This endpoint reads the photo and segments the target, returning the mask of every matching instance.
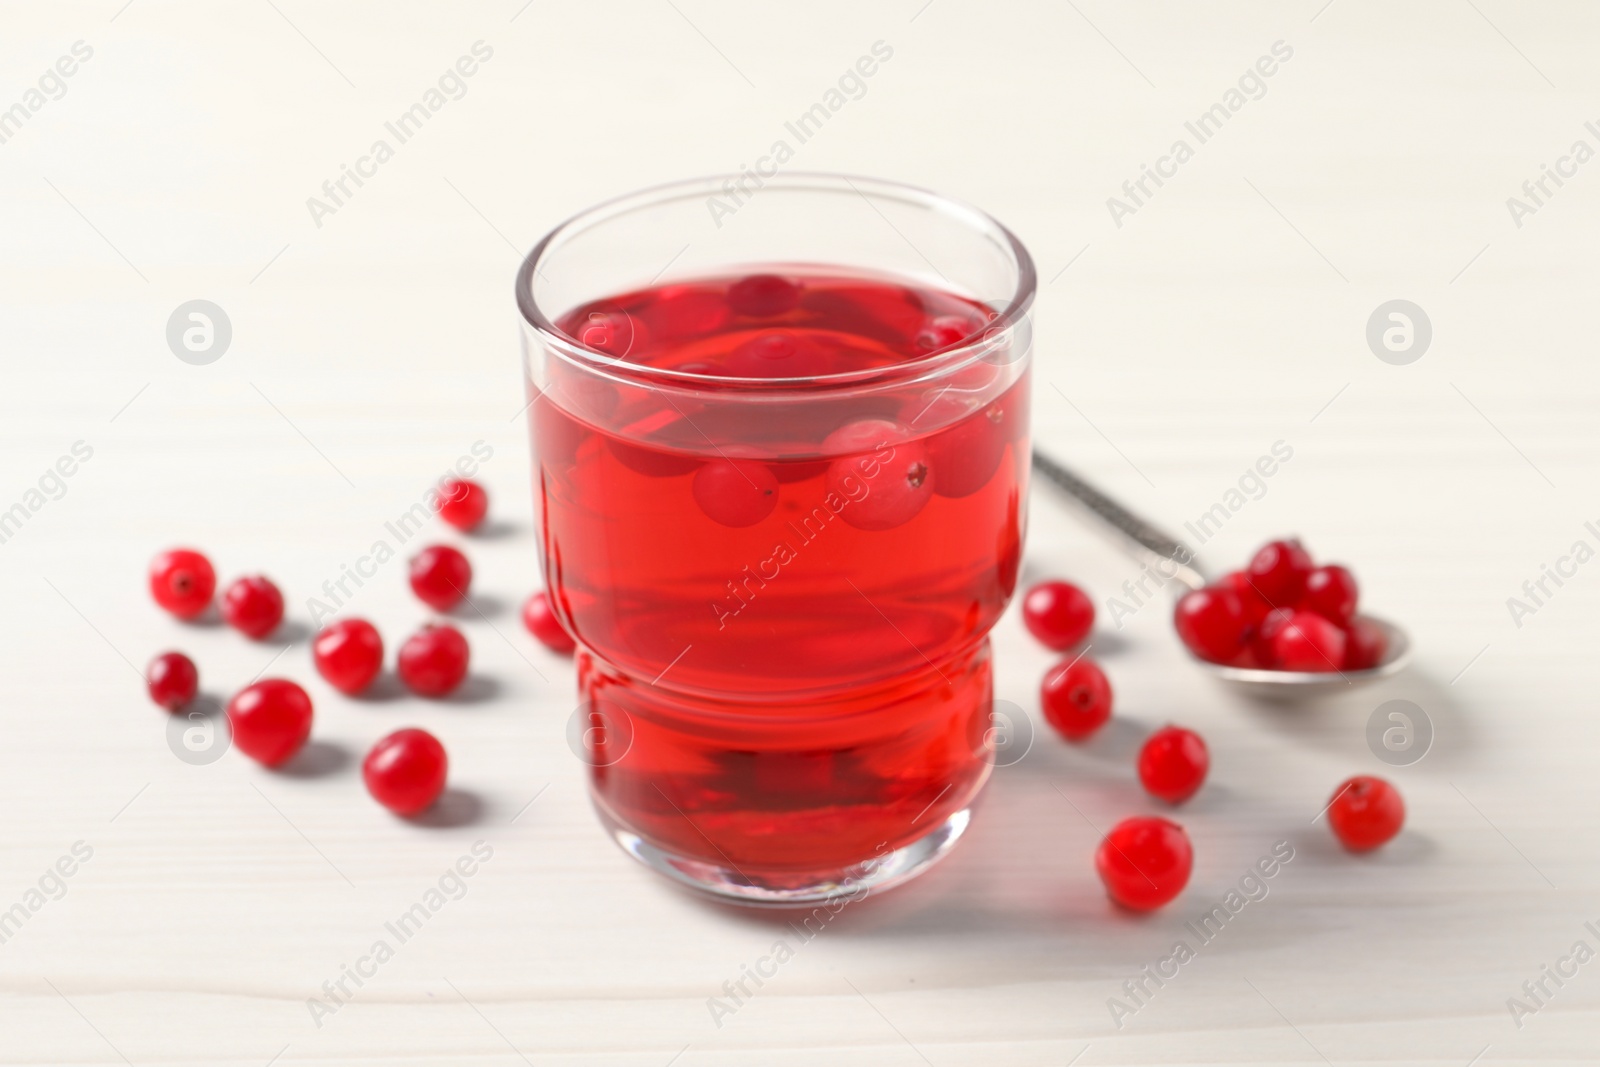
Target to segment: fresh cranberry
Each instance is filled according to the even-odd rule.
[[[737,528],[755,525],[771,514],[777,504],[779,492],[777,479],[766,465],[760,462],[740,460],[717,460],[708,463],[697,472],[692,483],[692,494],[702,512],[720,525]]]
[[[1387,638],[1384,630],[1368,617],[1356,616],[1345,628],[1346,643],[1343,670],[1348,671],[1369,670],[1382,664],[1387,647]]]
[[[154,658],[147,669],[146,679],[149,695],[156,704],[170,711],[176,711],[193,699],[198,691],[198,672],[196,666],[186,655],[175,651],[161,654]]]
[[[276,585],[263,576],[248,576],[236,580],[225,590],[221,605],[222,615],[227,623],[251,638],[259,640],[268,636],[281,623],[284,612],[284,598]]]
[[[1113,696],[1109,681],[1096,663],[1086,657],[1081,656],[1072,662],[1059,665],[1048,672],[1042,682],[1040,696],[1042,709],[1048,722],[1067,740],[1076,742],[1086,739],[1101,727],[1111,717]]]
[[[1271,646],[1275,668],[1291,671],[1316,672],[1338,672],[1343,666],[1346,644],[1345,632],[1333,623],[1313,612],[1297,609],[1272,637]]]
[[[1146,790],[1155,796],[1172,804],[1179,804],[1193,796],[1204,782],[1209,768],[1209,754],[1205,744],[1198,734],[1181,727],[1167,726],[1151,735],[1141,749],[1137,764],[1139,777]]]
[[[233,697],[226,709],[234,745],[250,757],[269,767],[275,767],[285,762],[300,749],[310,734],[313,712],[312,700],[299,685],[285,679],[266,679],[248,686]]]
[[[466,595],[471,583],[472,569],[469,561],[459,550],[447,545],[433,545],[424,549],[409,561],[409,583],[416,596],[435,610],[443,613],[458,604]]]
[[[922,353],[934,352],[955,345],[973,333],[976,327],[969,319],[958,315],[944,315],[933,318],[913,339],[913,346],[916,351]]]
[[[944,394],[930,403],[916,399],[901,409],[901,420],[914,430],[944,425],[943,429],[927,438],[925,444],[930,465],[937,472],[933,492],[942,497],[957,499],[972,495],[988,485],[1003,459],[1009,436],[1004,407],[997,402],[975,412],[960,395]]]
[[[590,311],[584,320],[576,325],[572,335],[580,344],[615,360],[623,359],[636,349],[642,347],[643,329],[633,317],[623,310],[596,310]]]
[[[1180,599],[1175,612],[1175,626],[1181,640],[1194,655],[1210,662],[1227,663],[1233,660],[1245,646],[1249,630],[1239,596],[1231,587],[1214,585],[1188,592]]]
[[[1238,596],[1243,615],[1247,626],[1258,627],[1269,611],[1273,610],[1272,606],[1256,588],[1245,571],[1235,571],[1227,574],[1216,584],[1231,588]]]
[[[800,287],[788,279],[774,274],[755,274],[744,278],[729,287],[727,297],[730,308],[737,314],[755,317],[769,317],[783,314],[797,306],[800,294]]]
[[[453,691],[467,675],[470,652],[466,639],[453,626],[428,624],[404,642],[398,651],[397,668],[401,680],[412,690],[422,696],[441,697]]]
[[[383,646],[380,634],[372,624],[360,618],[350,618],[333,623],[318,633],[312,647],[315,666],[325,680],[342,692],[353,695],[365,689],[380,672],[383,654]]]
[[[535,592],[525,602],[522,611],[522,620],[528,631],[551,650],[561,654],[571,654],[576,646],[574,639],[570,636],[557,619],[544,592]]]
[[[1335,794],[1327,810],[1330,827],[1343,845],[1350,851],[1361,852],[1373,849],[1392,839],[1402,827],[1405,816],[1405,806],[1400,794],[1390,783],[1378,777],[1361,775],[1347,780]]]
[[[1079,644],[1087,637],[1093,625],[1096,610],[1091,599],[1078,587],[1068,582],[1054,580],[1037,583],[1025,593],[1022,607],[1023,621],[1034,637],[1051,650],[1063,651]]]
[[[769,330],[740,344],[723,361],[721,374],[730,377],[771,379],[816,377],[830,373],[835,369],[833,353],[823,344],[803,334],[785,330]]]
[[[442,498],[439,508],[439,516],[452,526],[463,531],[468,531],[476,527],[484,518],[488,507],[488,495],[481,485],[473,481],[461,479],[451,479],[444,482],[440,488]]]
[[[702,337],[721,331],[727,324],[731,314],[723,293],[692,285],[685,284],[665,287],[657,291],[655,298],[641,314],[647,314],[652,334],[656,337],[678,339]]]
[[[1142,911],[1155,909],[1171,901],[1185,888],[1192,870],[1193,860],[1192,846],[1182,827],[1166,818],[1148,816],[1125,819],[1115,826],[1099,845],[1095,858],[1096,868],[1112,900],[1125,907]]]
[[[448,759],[444,747],[431,733],[417,728],[406,728],[391,733],[376,743],[363,761],[363,779],[370,794],[383,806],[402,816],[415,815],[430,806],[443,792],[447,779]]]
[[[188,549],[172,549],[158,554],[151,563],[149,574],[149,586],[151,594],[160,607],[181,619],[191,619],[201,614],[210,603],[216,586],[215,572],[209,560],[201,553]]]
[[[1354,615],[1358,600],[1358,586],[1352,573],[1343,566],[1331,565],[1314,568],[1307,576],[1301,606],[1319,614],[1340,626],[1346,626]]]
[[[1294,608],[1270,608],[1257,625],[1249,649],[1253,659],[1253,666],[1266,669],[1281,669],[1282,665],[1277,654],[1274,643],[1278,634],[1296,613]]]
[[[827,483],[830,490],[846,501],[840,515],[847,524],[862,530],[877,531],[898,527],[914,518],[932,498],[934,478],[923,442],[908,440],[905,427],[885,419],[866,419],[847,424],[831,433],[822,443],[822,454],[836,456],[828,468]]]
[[[1274,607],[1292,607],[1298,603],[1304,591],[1306,579],[1313,567],[1312,559],[1298,541],[1292,540],[1270,542],[1260,548],[1248,565],[1245,572],[1258,591]]]

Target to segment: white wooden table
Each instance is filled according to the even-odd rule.
[[[1600,1060],[1600,963],[1590,962],[1517,1021],[1506,1004],[1581,941],[1600,951],[1595,700],[1600,563],[1584,563],[1517,626],[1506,603],[1580,540],[1600,549],[1594,306],[1600,163],[1561,163],[1597,111],[1600,15],[1575,1],[1520,8],[1501,0],[1220,5],[891,3],[753,7],[719,0],[354,4],[97,2],[6,6],[0,25],[0,111],[21,104],[0,148],[0,507],[27,515],[0,546],[0,910],[23,905],[0,949],[0,1062],[20,1064],[665,1064],[1574,1063]],[[847,909],[806,943],[781,923],[687,899],[627,859],[601,835],[563,731],[575,701],[571,668],[520,632],[515,605],[537,580],[510,283],[518,253],[557,220],[601,197],[668,178],[751,165],[878,40],[894,54],[797,154],[793,165],[910,179],[986,206],[1022,234],[1041,264],[1035,416],[1040,442],[1131,503],[1177,526],[1206,512],[1276,440],[1294,457],[1203,549],[1221,567],[1287,531],[1358,569],[1373,607],[1408,623],[1420,648],[1415,669],[1396,682],[1296,711],[1257,707],[1211,685],[1183,660],[1160,605],[1095,639],[1119,696],[1114,727],[1079,749],[1042,734],[1025,760],[997,772],[968,841],[919,883]],[[470,540],[486,617],[463,618],[481,679],[461,702],[339,700],[309,669],[306,599],[358,561],[433,478],[482,440],[493,535]],[[318,704],[316,756],[296,774],[267,773],[234,753],[204,767],[176,760],[136,675],[156,650],[185,647],[221,695],[265,669],[281,648],[168,621],[147,602],[142,572],[154,550],[177,542],[205,547],[226,577],[260,569],[289,591],[296,641],[270,668],[306,680]],[[1211,783],[1181,814],[1199,856],[1190,889],[1167,911],[1139,920],[1109,909],[1090,865],[1098,825],[1156,808],[1131,777],[1138,738],[1170,719],[1201,729],[1215,754]],[[402,723],[426,726],[449,744],[456,792],[431,826],[398,823],[364,796],[356,763],[370,741]],[[1117,1027],[1107,1005],[1280,839],[1296,857],[1226,929]],[[1314,818],[1337,781],[1358,771],[1389,774],[1411,807],[1405,835],[1376,856],[1349,858]],[[1037,491],[1025,576],[1072,576],[1104,600],[1138,569]],[[1420,763],[1387,769],[1364,739],[1372,710],[1400,697],[1424,708],[1437,739]],[[164,339],[172,310],[200,297],[226,309],[233,341],[212,365],[180,363]],[[1372,310],[1400,297],[1425,309],[1432,346],[1410,366],[1380,362],[1364,338]],[[380,967],[359,961],[478,842],[493,855]],[[1001,697],[1029,708],[1047,659],[1009,614],[997,631]],[[423,617],[391,561],[348,599],[394,638]],[[1281,40],[1293,51],[1203,145],[1187,128]],[[438,111],[379,164],[368,147],[482,40],[472,76],[446,80]],[[707,1005],[785,937],[796,956],[717,1026]],[[1173,174],[1115,223],[1106,203],[1145,163]],[[1548,164],[1571,173],[1517,221],[1505,203]],[[306,207],[347,165],[369,172],[329,213]],[[28,495],[77,441],[92,457]],[[343,979],[350,995],[315,1019],[307,1001]],[[1193,158],[1160,164],[1182,137]]]

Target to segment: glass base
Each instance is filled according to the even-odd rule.
[[[839,869],[811,872],[744,870],[675,855],[647,841],[612,818],[601,803],[595,806],[603,824],[623,849],[646,866],[680,884],[723,901],[756,907],[789,907],[814,904],[842,898],[858,899],[877,891],[896,886],[922,873],[951,851],[971,823],[971,807],[956,811],[921,837],[896,850]]]

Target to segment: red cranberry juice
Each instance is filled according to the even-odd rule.
[[[564,316],[557,327],[618,366],[610,381],[555,359],[533,409],[545,569],[553,609],[580,643],[580,681],[590,709],[594,795],[609,818],[677,856],[772,877],[858,863],[917,839],[969,804],[988,772],[991,687],[987,633],[1013,592],[1021,552],[1028,464],[1026,372],[1001,360],[971,360],[953,372],[902,375],[897,385],[847,388],[838,376],[900,371],[986,329],[991,309],[960,296],[879,277],[792,271],[670,284],[587,304]],[[680,371],[697,377],[639,385],[640,367]]]

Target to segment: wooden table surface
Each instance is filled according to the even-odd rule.
[[[102,1],[6,6],[0,17],[0,512],[14,515],[0,550],[0,934],[0,1063],[15,1064],[951,1065],[1593,1063],[1600,1058],[1600,893],[1596,703],[1600,528],[1594,304],[1600,213],[1600,12],[1577,2],[1015,3],[736,4],[722,0],[350,4]],[[1095,634],[1118,697],[1116,721],[1093,743],[1070,748],[1043,730],[1034,689],[1049,660],[1009,612],[997,628],[998,692],[1041,724],[1027,757],[996,772],[967,840],[912,886],[847,907],[810,940],[769,918],[690,900],[629,860],[601,834],[564,732],[576,701],[571,665],[528,640],[515,609],[537,579],[511,280],[519,254],[553,223],[597,199],[661,180],[752,165],[879,40],[893,56],[855,85],[790,165],[909,179],[985,206],[1020,233],[1041,265],[1034,419],[1040,443],[1137,507],[1177,528],[1211,510],[1278,441],[1293,455],[1203,546],[1216,567],[1285,532],[1358,569],[1371,608],[1406,622],[1418,644],[1414,669],[1389,683],[1293,710],[1257,705],[1218,687],[1185,661],[1160,603]],[[461,700],[339,699],[309,668],[309,601],[372,551],[424,489],[479,441],[494,523],[469,545],[484,614],[463,616],[476,678]],[[317,702],[316,748],[288,772],[269,773],[233,752],[203,767],[177,760],[138,677],[148,656],[173,645],[194,654],[214,696],[269,670],[304,680]],[[1215,758],[1210,784],[1180,815],[1197,847],[1194,879],[1174,906],[1142,920],[1110,909],[1091,867],[1098,826],[1158,808],[1132,777],[1140,737],[1170,720],[1202,730]],[[148,557],[175,542],[204,546],[225,576],[264,570],[288,591],[291,625],[269,644],[167,620],[142,589]],[[402,723],[426,726],[450,745],[454,792],[423,826],[393,820],[364,796],[357,762],[371,741]],[[1071,576],[1105,604],[1138,569],[1038,487],[1024,577]],[[1346,856],[1315,817],[1340,779],[1359,772],[1387,774],[1410,806],[1404,835],[1376,855]],[[1391,768],[1368,747],[1368,718],[1394,698],[1415,702],[1435,734],[1423,759]],[[192,298],[224,308],[232,342],[209,366],[180,362],[166,344],[168,316]],[[1380,360],[1366,341],[1369,316],[1395,298],[1424,309],[1432,343],[1406,366]],[[395,635],[423,619],[393,559],[342,600]],[[1186,931],[1280,841],[1294,859],[1208,944]],[[794,955],[731,1013],[714,1002],[783,939]],[[440,106],[380,163],[361,159],[431,89]],[[1124,990],[1184,938],[1196,956],[1138,1001]],[[430,900],[439,907],[402,943],[384,925]],[[370,172],[335,202],[324,189],[348,166]],[[1222,104],[1204,142],[1186,127]]]

